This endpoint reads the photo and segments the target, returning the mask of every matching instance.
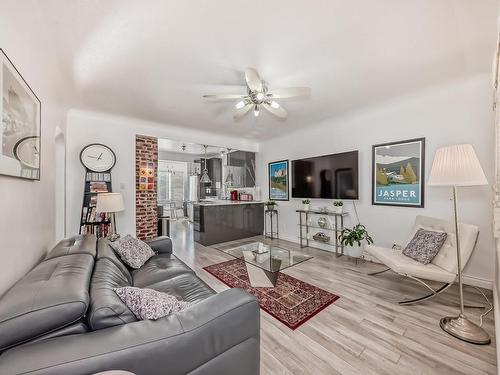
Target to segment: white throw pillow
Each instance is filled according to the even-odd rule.
[[[155,255],[154,251],[152,249],[149,245],[142,241],[135,238],[130,235],[126,235],[125,237],[121,238],[114,242],[110,242],[110,246],[116,251],[124,262],[131,267],[135,269],[139,268],[150,258]]]
[[[179,301],[175,296],[165,293],[146,288],[126,287],[113,289],[116,293],[125,304],[134,314],[139,320],[155,320],[168,315],[185,310],[187,308],[193,304],[191,302]]]

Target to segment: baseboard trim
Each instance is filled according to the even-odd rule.
[[[467,285],[474,286],[486,289],[493,290],[493,281],[481,278],[474,276],[467,275],[463,275],[462,279],[464,284]],[[280,239],[281,239],[296,243],[299,243],[299,239],[293,236],[284,235],[280,234]],[[367,261],[371,261],[375,263],[379,263],[376,260],[365,253],[365,258]],[[334,251],[332,250],[321,248],[315,246],[311,246],[313,248],[334,253]],[[345,249],[345,252],[348,256],[348,249]]]

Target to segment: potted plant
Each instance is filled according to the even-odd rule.
[[[334,200],[333,203],[334,208],[334,212],[338,214],[342,214],[343,210],[343,201],[339,200]]]
[[[302,209],[305,211],[309,211],[310,207],[310,201],[309,199],[306,199],[302,200]]]
[[[339,236],[339,239],[342,245],[349,246],[353,249],[348,253],[354,257],[360,257],[363,252],[362,242],[364,241],[368,244],[372,244],[373,240],[371,236],[367,231],[365,226],[359,223],[360,224],[355,225],[352,229],[346,228],[343,229]]]
[[[268,211],[273,210],[276,208],[274,207],[278,204],[276,202],[272,200],[269,200],[265,202],[266,207]]]

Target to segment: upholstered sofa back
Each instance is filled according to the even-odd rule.
[[[67,327],[78,321],[85,315],[89,302],[89,284],[94,265],[94,257],[96,242],[95,237],[85,238],[80,237],[74,240],[81,242],[76,253],[56,247],[57,255],[47,259],[41,262],[13,286],[0,300],[0,352],[5,349]]]
[[[456,241],[455,226],[453,222],[445,220],[425,216],[417,215],[414,229],[409,239],[410,241],[418,229],[447,232],[447,236],[446,240],[439,252],[432,261],[432,263],[452,273],[456,273],[458,269],[457,265],[456,246]],[[473,225],[460,223],[459,228],[461,249],[462,269],[464,269],[474,249],[479,233],[479,228]]]
[[[99,239],[97,246],[97,257],[95,266],[90,285],[90,307],[87,316],[87,320],[89,325],[92,330],[96,330],[132,322],[137,320],[135,316],[122,301],[115,292],[114,288],[129,286],[133,285],[133,280],[128,268],[121,261],[110,246],[108,239]]]

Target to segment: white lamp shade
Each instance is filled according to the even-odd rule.
[[[487,185],[488,182],[472,145],[470,144],[459,144],[440,148],[436,151],[428,183],[431,186],[466,186]]]
[[[97,196],[96,212],[117,212],[125,210],[123,198],[121,193],[99,193]]]

